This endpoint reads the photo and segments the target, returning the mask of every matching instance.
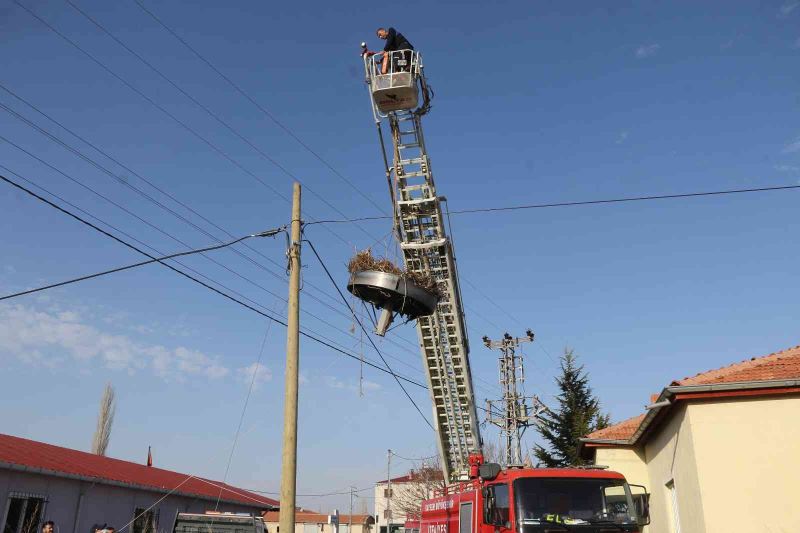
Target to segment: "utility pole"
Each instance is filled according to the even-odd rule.
[[[499,427],[501,431],[501,446],[504,445],[505,459],[506,466],[522,466],[522,458],[521,439],[527,427],[534,424],[539,415],[545,408],[536,396],[526,397],[518,391],[518,385],[524,383],[524,368],[522,355],[517,353],[517,349],[522,343],[533,342],[534,334],[529,328],[526,332],[526,337],[518,338],[513,338],[506,332],[501,340],[494,341],[485,336],[482,339],[486,347],[500,350],[499,362],[500,372],[500,382],[504,397],[498,401],[487,400],[487,411],[486,420],[490,423]],[[528,399],[532,400],[532,409],[528,405]]]
[[[354,486],[350,486],[350,504],[348,522],[348,533],[352,533],[352,526],[353,506],[354,491],[355,487]]]
[[[284,422],[281,487],[279,517],[280,531],[284,533],[294,533],[295,529],[297,447],[297,418],[299,359],[299,317],[301,233],[301,188],[299,183],[294,183],[293,190],[291,229],[291,242],[287,251],[290,273],[287,315],[287,345],[285,379]]]
[[[391,533],[391,472],[391,462],[392,450],[388,448],[387,459],[387,478],[386,501],[386,508],[385,512],[386,516],[386,533]]]

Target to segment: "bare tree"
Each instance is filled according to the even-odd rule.
[[[111,384],[107,383],[104,390],[100,405],[96,429],[93,438],[91,451],[95,454],[105,456],[110,439],[111,431],[114,419],[116,406],[115,401],[115,393]]]
[[[505,450],[504,446],[493,441],[486,440],[483,445],[482,451],[484,458],[484,462],[502,464],[505,460]]]
[[[409,473],[407,482],[392,484],[393,499],[392,504],[398,515],[405,515],[406,519],[416,520],[420,519],[421,505],[422,501],[433,497],[445,489],[445,485],[441,468],[438,459],[426,463],[422,463],[418,468],[412,469]]]

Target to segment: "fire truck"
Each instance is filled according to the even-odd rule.
[[[399,317],[415,322],[433,408],[433,423],[446,487],[440,495],[422,502],[419,525],[421,533],[525,533],[578,531],[583,532],[637,532],[649,522],[648,497],[645,487],[628,485],[623,475],[600,467],[549,469],[485,463],[469,363],[469,348],[453,243],[445,228],[441,203],[446,200],[437,194],[431,163],[423,135],[422,119],[431,109],[432,92],[425,77],[420,52],[413,50],[372,53],[362,44],[362,57],[374,121],[377,128],[392,206],[393,227],[407,275],[368,269],[351,273],[347,290],[382,312],[375,322],[377,335],[385,335],[393,321]],[[382,124],[388,122],[391,154],[387,153]],[[418,282],[421,278],[435,280],[435,292]]]

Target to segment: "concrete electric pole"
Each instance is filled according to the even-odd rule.
[[[387,455],[387,478],[386,501],[386,507],[385,511],[386,517],[386,533],[391,533],[391,520],[392,516],[391,511],[391,462],[392,450],[388,448]]]
[[[282,457],[282,469],[279,520],[281,532],[291,533],[295,531],[297,442],[297,419],[299,356],[299,313],[301,234],[301,188],[299,183],[294,183],[291,226],[291,241],[287,252],[289,260],[290,278],[289,283],[287,327],[287,345],[285,379],[284,422]]]
[[[528,329],[524,338],[513,338],[506,332],[501,340],[494,341],[485,336],[482,339],[486,347],[499,350],[500,382],[504,397],[498,401],[487,400],[487,421],[499,427],[501,431],[501,444],[504,448],[506,466],[521,466],[523,462],[522,458],[521,439],[527,427],[534,424],[544,407],[536,396],[527,397],[520,393],[517,386],[524,382],[524,368],[522,355],[517,353],[517,349],[521,343],[533,342],[534,334]],[[527,406],[529,398],[532,402],[532,407]]]

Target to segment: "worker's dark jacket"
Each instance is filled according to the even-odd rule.
[[[414,48],[408,40],[400,33],[393,28],[388,28],[388,33],[384,50],[388,52],[400,50],[413,50]]]

